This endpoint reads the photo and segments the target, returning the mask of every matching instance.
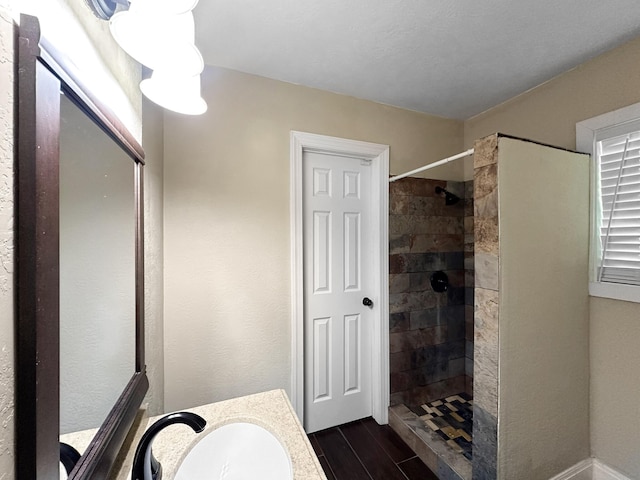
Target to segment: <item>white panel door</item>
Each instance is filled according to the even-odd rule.
[[[303,157],[304,277],[304,347],[305,381],[304,426],[308,433],[369,416],[372,412],[371,370],[373,306],[364,306],[363,299],[373,295],[374,284],[371,270],[373,250],[371,224],[372,220],[371,175],[370,161],[326,154],[305,152]]]

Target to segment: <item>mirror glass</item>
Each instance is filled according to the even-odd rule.
[[[60,123],[60,391],[60,434],[100,427],[134,373],[135,359],[136,290],[135,281],[135,162],[103,131],[68,98],[62,93]]]

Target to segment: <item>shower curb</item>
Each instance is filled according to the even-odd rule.
[[[404,405],[389,406],[389,425],[430,469],[435,472],[440,480],[472,480],[472,465],[470,461],[458,453],[453,451],[439,436],[425,426],[418,416]]]

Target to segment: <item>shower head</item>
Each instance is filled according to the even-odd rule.
[[[447,206],[456,204],[460,199],[458,196],[450,192],[449,192],[443,188],[436,185],[435,189],[435,193],[441,195],[444,193],[445,197],[445,205],[448,205]]]

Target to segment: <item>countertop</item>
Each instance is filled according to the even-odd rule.
[[[153,455],[162,463],[164,480],[173,480],[176,469],[195,443],[210,431],[226,424],[245,421],[253,423],[267,429],[283,444],[291,459],[294,480],[326,480],[325,474],[284,390],[274,390],[181,410],[195,413],[203,417],[208,423],[203,433],[195,434],[189,427],[180,424],[170,425],[157,434],[153,442]],[[92,436],[83,431],[76,434],[65,435],[64,439],[81,451],[85,448]],[[111,477],[120,480],[130,479],[131,461],[124,461],[123,469]],[[147,427],[165,415],[148,418]],[[127,456],[131,460],[134,452],[127,452]],[[136,443],[130,448],[135,451]]]
[[[279,389],[182,410],[195,413],[203,417],[208,422],[205,430],[197,435],[189,428],[183,425],[173,425],[158,433],[153,444],[154,455],[161,462],[166,479],[172,479],[176,468],[195,442],[209,431],[229,423],[245,421],[259,425],[271,432],[285,447],[290,456],[295,480],[313,480],[326,478],[310,443],[284,391]],[[162,416],[149,419],[150,425]]]

